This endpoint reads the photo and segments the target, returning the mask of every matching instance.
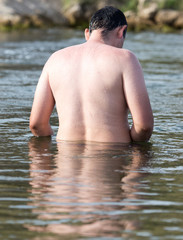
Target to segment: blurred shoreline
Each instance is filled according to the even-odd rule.
[[[82,29],[88,26],[89,20],[95,11],[107,5],[111,5],[120,9],[124,12],[127,18],[129,30],[137,32],[151,30],[149,31],[166,32],[183,32],[183,5],[181,1],[173,0],[129,0],[131,1],[123,0],[117,0],[113,1],[109,0],[75,0],[77,1],[69,0],[41,0],[43,1],[35,0],[30,1],[28,0],[0,0],[0,31],[22,30],[30,28],[66,27],[72,27]]]

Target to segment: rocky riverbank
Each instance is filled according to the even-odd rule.
[[[130,2],[136,3],[136,7],[132,9],[127,2],[127,0],[87,0],[38,0],[0,0],[0,30],[21,29],[32,27],[40,27],[63,26],[74,26],[84,28],[87,24],[92,14],[98,9],[107,5],[112,5],[119,8],[124,11],[128,21],[129,29],[135,31],[147,30],[170,31],[183,31],[183,9],[170,9],[160,8],[161,4],[160,3],[166,0],[133,0]]]

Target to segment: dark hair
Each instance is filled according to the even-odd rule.
[[[108,32],[113,30],[118,27],[121,26],[127,25],[127,23],[125,15],[118,9],[111,6],[107,6],[97,11],[92,17],[90,21],[89,28],[89,30],[90,34],[91,34],[93,30],[102,29],[102,36],[105,38],[107,36]],[[124,38],[126,34],[126,31],[124,31]]]

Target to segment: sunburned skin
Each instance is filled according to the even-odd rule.
[[[122,48],[124,40],[123,33],[126,27],[120,27],[110,32],[110,35],[105,42],[101,37],[100,30],[94,30],[90,36],[87,28],[85,32],[85,36],[87,41],[83,44],[69,47],[55,52],[48,60],[43,69],[35,94],[30,120],[30,129],[35,136],[47,136],[53,134],[49,121],[53,109],[55,104],[57,109],[59,120],[59,127],[57,135],[57,140],[67,140],[75,141],[80,140],[89,141],[112,142],[120,142],[127,143],[133,141],[148,141],[152,133],[153,125],[153,117],[149,99],[144,80],[142,69],[137,59],[133,53]],[[128,122],[128,111],[132,113],[133,125],[130,129]]]

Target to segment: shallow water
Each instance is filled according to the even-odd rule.
[[[80,143],[68,142],[56,143],[55,137],[38,139],[31,136],[28,126],[29,116],[36,84],[42,69],[43,65],[52,52],[61,48],[84,41],[82,32],[78,31],[53,29],[54,30],[32,30],[20,33],[1,33],[0,38],[0,132],[1,136],[0,149],[0,239],[45,239],[93,239],[97,240],[112,239],[116,240],[121,239],[183,239],[183,163],[183,136],[183,56],[182,34],[156,34],[151,32],[135,34],[129,33],[126,40],[125,47],[135,52],[142,65],[155,119],[154,133],[149,144],[137,145],[132,145],[93,143]],[[58,123],[56,111],[54,111],[51,121],[55,133],[58,128]]]

